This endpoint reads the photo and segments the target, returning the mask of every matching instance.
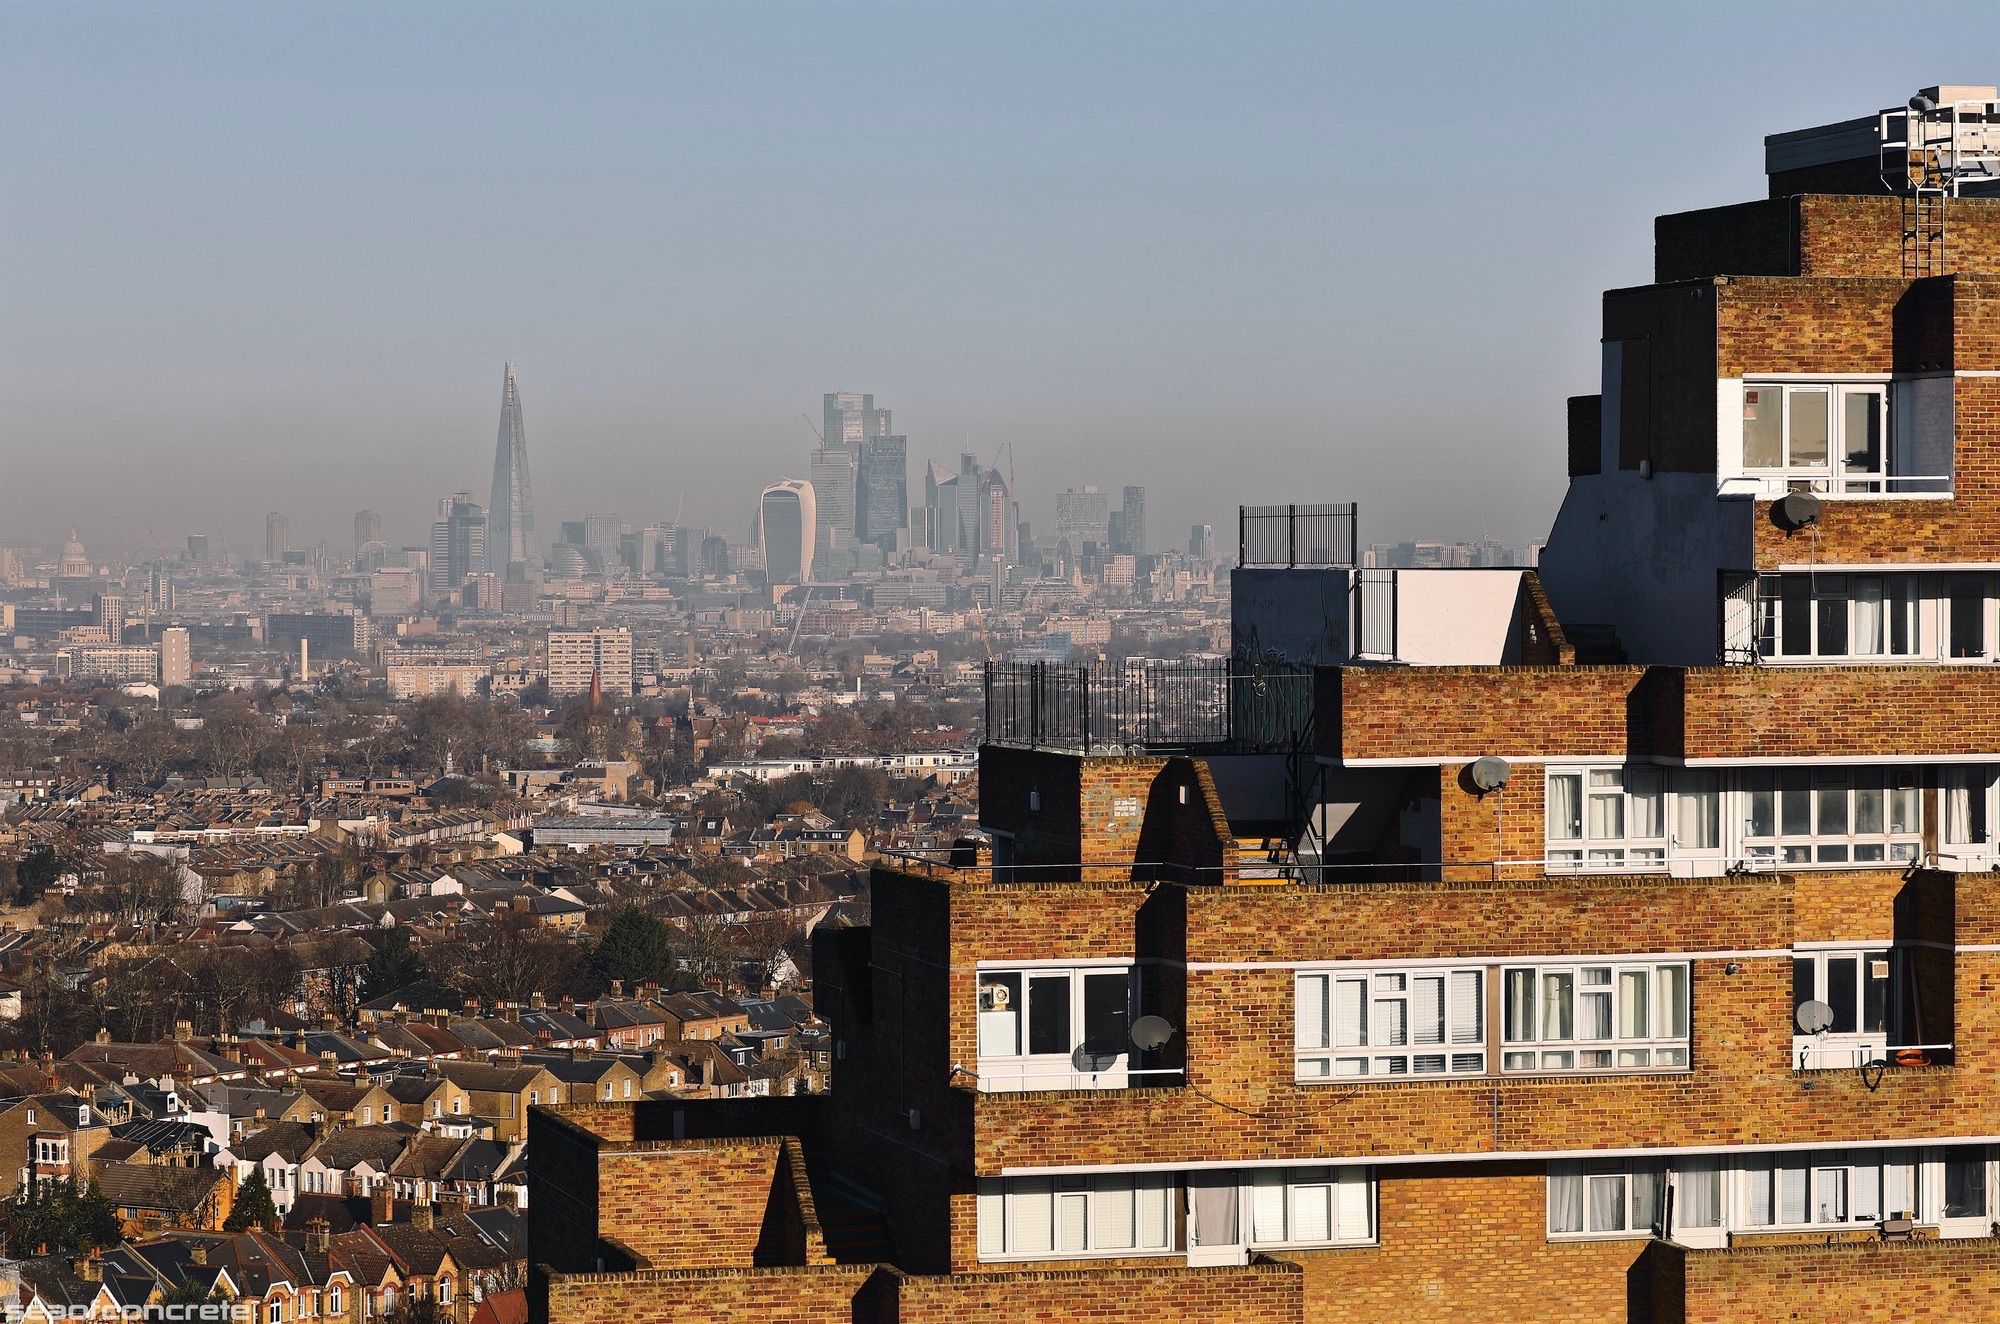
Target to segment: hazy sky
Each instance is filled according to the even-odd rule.
[[[1012,446],[1026,517],[1045,527],[1063,485],[1145,483],[1153,544],[1179,543],[1193,519],[1231,528],[1237,502],[1361,500],[1364,541],[1428,535],[1540,537],[1561,497],[1563,396],[1594,389],[1599,291],[1649,279],[1651,216],[1760,195],[1762,135],[1897,104],[1921,83],[2000,80],[2000,6],[1930,4],[1920,19],[1877,5],[971,3],[866,4],[14,3],[0,5],[0,544],[55,540],[71,522],[101,547],[207,531],[259,546],[265,510],[289,512],[295,541],[347,546],[355,508],[383,511],[390,538],[415,539],[441,493],[489,486],[502,359],[519,360],[541,537],[587,510],[709,523],[740,537],[762,483],[804,473],[822,391],[872,390],[920,459]]]

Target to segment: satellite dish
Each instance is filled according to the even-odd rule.
[[[1821,503],[1818,498],[1810,492],[1795,490],[1790,492],[1777,503],[1777,514],[1788,529],[1797,529],[1817,524],[1820,514]]]
[[[1071,1055],[1072,1067],[1080,1074],[1096,1074],[1110,1070],[1118,1064],[1120,1054],[1108,1053],[1098,1050],[1088,1044],[1078,1045]]]
[[[1155,1051],[1165,1046],[1177,1032],[1174,1026],[1162,1017],[1155,1015],[1147,1015],[1141,1017],[1131,1025],[1130,1037],[1135,1047],[1142,1051]]]
[[[1479,758],[1469,766],[1468,775],[1475,788],[1482,794],[1500,789],[1506,785],[1512,771],[1506,760],[1491,756]]]
[[[1833,1010],[1827,1003],[1817,1000],[1809,1000],[1799,1005],[1796,1014],[1796,1022],[1802,1033],[1817,1034],[1824,1032],[1832,1025],[1834,1018]]]

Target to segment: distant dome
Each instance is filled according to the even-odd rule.
[[[89,577],[93,571],[85,548],[79,539],[76,530],[72,528],[63,549],[60,574],[65,577]]]

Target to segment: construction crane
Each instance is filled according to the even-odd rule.
[[[818,426],[813,423],[809,415],[802,413],[801,417],[818,440],[822,449],[826,449],[827,445],[825,435]]]
[[[1004,442],[996,451],[993,462],[989,465],[989,469],[997,470],[1000,456],[1003,451],[1008,458],[1007,481],[1009,500],[1019,500],[1015,488],[1014,463],[1012,442]]]

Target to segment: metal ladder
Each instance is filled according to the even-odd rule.
[[[1943,189],[1921,184],[1902,197],[1902,275],[1911,279],[1941,275],[1947,271],[1946,193]]]

